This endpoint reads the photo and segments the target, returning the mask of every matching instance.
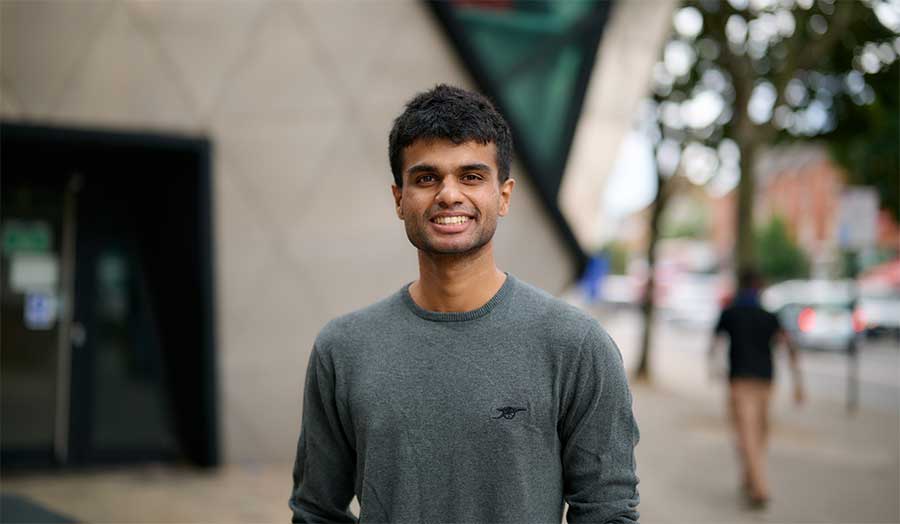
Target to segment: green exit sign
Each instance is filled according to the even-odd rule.
[[[2,229],[2,246],[3,254],[7,256],[23,252],[47,252],[51,250],[52,242],[52,230],[48,222],[40,221],[11,220],[4,223]]]

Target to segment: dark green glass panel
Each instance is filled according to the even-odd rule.
[[[573,104],[580,103],[578,80],[586,61],[593,56],[596,41],[585,36],[598,6],[592,2],[514,2],[507,4],[473,5],[469,3],[453,3],[453,15],[476,58],[497,92],[491,94],[499,100],[517,134],[519,150],[527,149],[540,172],[559,172],[572,138],[566,129],[573,111],[576,115],[580,108],[573,108]]]

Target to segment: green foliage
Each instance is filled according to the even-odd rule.
[[[753,262],[752,200],[756,194],[752,178],[756,154],[778,144],[812,139],[829,144],[833,159],[848,172],[848,184],[872,186],[878,191],[882,203],[900,221],[900,31],[895,21],[898,6],[874,0],[775,0],[765,1],[685,0],[674,16],[674,29],[662,58],[654,70],[653,94],[657,110],[658,146],[677,147],[682,151],[680,168],[694,184],[713,182],[720,176],[739,174],[738,267]],[[740,149],[740,165],[722,146],[728,138]],[[699,108],[724,108],[714,121]],[[690,162],[689,146],[705,154]],[[878,19],[876,9],[887,14]]]
[[[866,80],[872,85],[877,96],[872,104],[864,105],[838,103],[836,110],[841,125],[824,137],[828,140],[833,158],[847,170],[849,184],[873,186],[879,194],[882,207],[888,209],[896,220],[900,221],[900,103],[897,86],[900,86],[900,62],[894,62],[883,74],[866,76]]]
[[[877,73],[867,73],[863,75],[866,87],[860,95],[866,95],[869,90],[873,96],[863,104],[849,96],[835,97],[833,109],[836,127],[821,137],[829,142],[832,157],[847,170],[849,184],[872,186],[877,190],[881,199],[881,206],[891,211],[895,219],[900,220],[900,60],[895,59],[889,64],[883,64]],[[848,63],[856,69],[861,69],[860,54],[868,42],[879,42],[889,45],[895,53],[900,52],[897,36],[879,23],[871,9],[857,8],[850,28],[842,38],[842,45],[836,46],[826,59],[827,71],[849,71]]]
[[[681,238],[686,238],[697,239],[706,237],[706,227],[702,220],[691,220],[672,223],[666,223],[661,232],[661,236],[666,239]]]
[[[622,242],[613,240],[607,243],[600,249],[600,254],[606,257],[609,262],[609,270],[610,274],[622,275],[626,273],[629,254],[627,248]]]
[[[685,238],[698,239],[707,238],[709,233],[709,220],[707,207],[693,198],[677,198],[669,204],[663,214],[660,234],[662,238]]]
[[[772,282],[794,278],[808,278],[810,265],[806,255],[790,236],[785,223],[780,217],[775,216],[764,226],[756,230],[754,239],[759,263],[759,269],[765,279]]]

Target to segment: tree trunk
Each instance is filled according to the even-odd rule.
[[[754,78],[749,68],[749,63],[745,61],[730,65],[735,95],[733,122],[734,129],[733,138],[740,149],[740,177],[737,189],[736,222],[736,230],[735,255],[732,269],[738,274],[743,270],[755,267],[756,259],[754,240],[754,205],[756,188],[755,179],[755,158],[758,146],[761,142],[763,130],[751,121],[748,112],[748,106],[754,87]]]
[[[741,174],[737,194],[737,207],[736,211],[737,229],[735,269],[739,275],[741,271],[756,267],[756,256],[754,238],[754,206],[756,187],[755,167],[756,145],[749,140],[744,139],[739,145],[741,152],[740,168]]]
[[[640,359],[636,374],[637,379],[645,381],[650,379],[650,367],[649,362],[651,350],[655,309],[654,297],[655,291],[655,275],[656,247],[659,237],[660,220],[668,200],[670,191],[668,186],[672,181],[658,177],[658,189],[656,198],[653,203],[648,231],[649,235],[647,251],[648,276],[641,305],[642,321],[644,328],[642,333],[640,349]]]

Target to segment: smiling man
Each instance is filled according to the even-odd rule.
[[[513,143],[507,123],[483,96],[443,84],[412,99],[395,122],[388,141],[395,208],[418,255],[419,278],[382,301],[329,322],[318,335],[309,361],[290,505],[294,522],[560,522],[566,501],[568,522],[629,523],[638,521],[634,449],[639,437],[620,353],[606,332],[589,315],[496,268],[492,240],[500,218],[508,214],[515,181],[509,177]],[[349,504],[355,493],[360,503],[359,520],[350,512]]]

